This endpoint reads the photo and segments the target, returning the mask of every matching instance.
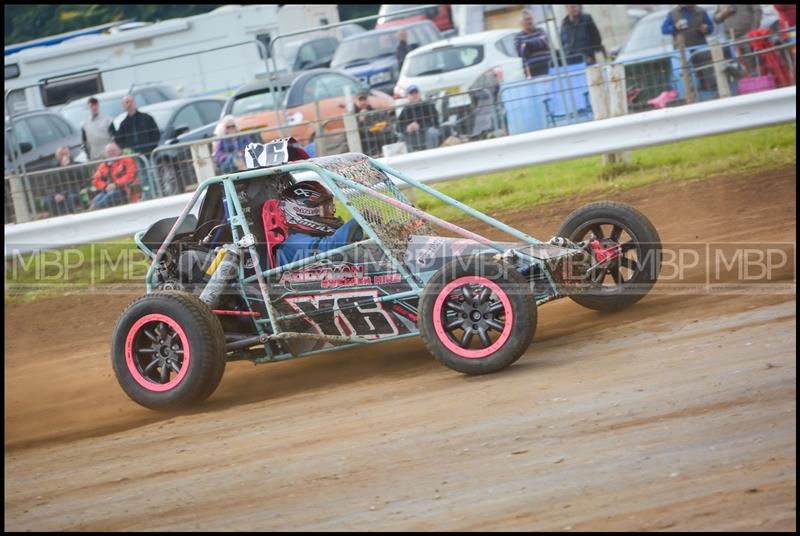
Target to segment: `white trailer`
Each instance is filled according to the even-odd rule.
[[[128,30],[113,29],[103,34],[77,37],[55,45],[27,48],[5,57],[5,86],[12,113],[61,105],[70,100],[103,91],[126,89],[135,84],[164,83],[174,86],[181,96],[210,95],[226,95],[245,83],[266,75],[267,68],[265,55],[270,41],[280,34],[339,22],[337,5],[227,5],[205,14],[142,25]],[[275,52],[279,68],[286,68],[283,47],[294,39],[276,41]],[[309,36],[320,36],[319,31]]]

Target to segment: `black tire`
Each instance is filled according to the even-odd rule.
[[[577,209],[568,216],[560,228],[558,235],[576,242],[592,238],[592,234],[604,241],[604,247],[616,242],[621,245],[622,256],[610,263],[605,271],[598,274],[599,283],[585,293],[570,295],[571,299],[582,306],[599,311],[616,311],[632,305],[644,297],[656,282],[661,266],[661,241],[656,229],[646,216],[630,205],[618,202],[594,202]],[[609,279],[613,281],[611,285],[604,284]]]
[[[178,164],[166,159],[163,159],[158,164],[158,178],[162,197],[172,196],[182,192],[178,175],[178,171],[176,168]]]
[[[209,397],[219,384],[225,370],[225,339],[221,324],[208,306],[192,294],[174,291],[162,291],[143,296],[130,304],[123,312],[117,322],[112,339],[112,366],[120,386],[133,401],[153,410],[173,410],[201,402]],[[169,337],[168,344],[162,344]]]
[[[486,257],[462,257],[453,260],[438,270],[424,288],[419,303],[418,326],[425,345],[438,361],[451,369],[467,374],[486,374],[504,369],[519,359],[531,343],[536,328],[537,318],[536,304],[531,294],[529,282],[512,267]],[[455,306],[461,307],[457,313]]]

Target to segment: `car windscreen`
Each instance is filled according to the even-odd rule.
[[[661,29],[662,24],[666,15],[660,17],[645,18],[639,21],[632,32],[628,40],[620,54],[632,54],[641,50],[656,49],[661,49],[665,51],[672,51],[672,36],[668,35],[662,34]]]
[[[404,66],[404,74],[411,77],[445,73],[469,67],[480,63],[483,59],[484,51],[482,45],[472,45],[468,46],[458,46],[437,48],[428,52],[408,57]]]
[[[262,92],[242,95],[243,96],[236,97],[232,105],[230,113],[235,116],[239,116],[251,113],[262,111],[273,110],[279,107],[278,98],[285,94],[287,87],[283,87],[283,92],[277,92],[273,93],[269,88],[264,89]]]
[[[350,40],[342,41],[337,49],[331,62],[331,68],[341,68],[351,66],[362,63],[366,63],[375,58],[395,55],[398,42],[396,32],[381,32],[379,33],[369,33]]]
[[[169,108],[163,109],[151,110],[153,111],[142,110],[143,112],[148,114],[152,116],[158,126],[159,130],[163,132],[168,122],[173,110]]]

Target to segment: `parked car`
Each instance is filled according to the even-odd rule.
[[[500,84],[524,79],[525,75],[521,58],[517,55],[513,41],[517,30],[504,29],[487,31],[449,39],[421,47],[409,53],[404,63],[394,94],[398,105],[405,105],[407,88],[414,84],[429,100],[435,99],[436,107],[442,117],[443,134],[475,139],[500,128],[500,120],[494,109]]]
[[[346,111],[345,88],[349,88],[350,93],[354,98],[359,91],[369,89],[361,81],[345,73],[332,69],[315,69],[303,72],[292,81],[278,110],[268,109],[252,113],[236,114],[243,109],[233,99],[226,105],[237,118],[237,125],[241,131],[253,130],[267,127],[275,129],[278,125],[278,114],[286,128],[283,132],[269,131],[262,132],[262,139],[269,141],[275,138],[291,135],[305,146],[315,138],[315,125],[309,122],[332,120],[324,127],[326,131],[343,129],[343,121],[339,119]],[[394,107],[394,101],[391,96],[380,91],[370,90],[368,101],[373,108],[381,109]],[[249,99],[255,99],[258,93],[247,93]],[[267,91],[270,86],[266,85],[263,91]],[[254,85],[267,83],[259,82]]]
[[[341,38],[344,38],[363,33],[367,31],[364,27],[356,23],[348,23],[342,25],[337,28],[338,33]]]
[[[13,174],[19,165],[23,164],[27,172],[54,168],[59,165],[55,157],[55,150],[62,145],[69,146],[73,161],[86,161],[86,155],[82,148],[82,139],[79,130],[67,121],[57,112],[44,110],[13,115],[13,137],[8,117],[5,121],[5,175]],[[17,151],[15,156],[11,156],[12,140],[16,140]]]
[[[187,186],[196,182],[196,175],[193,168],[191,154],[186,147],[173,150],[162,150],[158,148],[179,143],[181,135],[212,124],[216,124],[226,102],[224,98],[204,97],[171,100],[141,107],[140,111],[153,117],[161,133],[158,147],[151,155],[160,181],[159,185],[162,195],[170,195],[185,191]],[[113,120],[117,129],[126,115],[126,114],[122,113]]]
[[[226,101],[222,115],[232,115],[239,117],[262,112],[273,112],[279,108],[293,80],[298,75],[282,73],[274,80],[257,80],[241,87]]]
[[[287,43],[285,47],[285,52],[287,59],[287,64],[293,72],[316,68],[329,67],[333,56],[339,44],[339,40],[334,37],[318,37],[311,39]]]
[[[408,32],[408,42],[410,50],[442,39],[441,34],[432,22],[425,20],[367,32],[342,40],[331,62],[331,68],[342,70],[360,80],[374,89],[388,93],[392,91],[397,80],[400,68],[396,55],[398,40],[397,34],[402,28]]]
[[[418,11],[400,15],[396,15],[397,12],[417,7],[417,5],[381,5],[379,12],[379,17],[376,24],[376,29],[422,20],[431,20],[436,26],[441,33],[448,37],[457,33],[453,25],[451,9],[450,5],[442,4],[438,6],[422,9]]]
[[[74,163],[86,162],[87,157],[82,148],[82,139],[79,131],[56,112],[51,110],[42,110],[13,115],[13,132],[7,116],[5,122],[4,167],[4,176],[13,175],[19,172],[23,165],[26,172],[33,172],[56,168],[58,164],[55,153],[59,146],[68,146]],[[47,196],[48,190],[52,184],[46,173],[31,176],[24,188],[28,190],[29,209],[34,213],[45,206],[38,206]],[[4,209],[5,223],[16,222],[16,202],[10,203],[12,183],[6,179],[4,191],[6,201]],[[80,182],[82,178],[79,167],[74,178]],[[88,186],[88,176],[85,182]]]
[[[111,91],[100,93],[93,96],[98,99],[101,113],[113,118],[123,112],[122,99],[126,94],[132,94],[138,108],[156,103],[179,98],[178,94],[174,88],[165,84],[148,84],[146,85],[137,85],[130,89]],[[58,111],[79,130],[82,123],[88,116],[88,96],[69,102]]]
[[[464,92],[475,86],[483,75],[492,76],[500,83],[525,79],[522,61],[515,50],[513,40],[517,30],[509,29],[487,31],[449,39],[420,47],[408,54],[393,92],[396,99],[405,99],[407,86],[415,85],[428,97],[435,97],[443,91],[447,93],[459,93]]]
[[[151,115],[159,128],[160,134],[159,145],[164,144],[182,134],[219,119],[227,99],[219,97],[195,97],[170,100],[148,105],[138,108],[139,111]],[[114,117],[114,126],[118,129],[126,115],[125,111]]]

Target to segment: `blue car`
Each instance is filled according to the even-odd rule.
[[[441,40],[442,36],[434,24],[429,19],[370,31],[348,37],[341,41],[331,62],[331,68],[342,70],[367,84],[373,89],[391,94],[399,76],[400,66],[397,58],[398,32],[406,29],[409,51],[426,44]]]

